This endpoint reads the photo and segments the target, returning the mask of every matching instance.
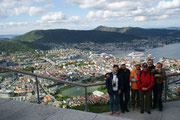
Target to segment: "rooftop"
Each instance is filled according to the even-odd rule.
[[[14,100],[4,99],[0,98],[0,120],[131,120],[129,119],[142,120],[179,120],[180,116],[180,101],[169,102],[164,104],[164,111],[160,112],[156,110],[152,111],[152,115],[144,114],[140,114],[139,110],[132,111],[132,110],[128,113],[121,114],[118,116],[109,116],[108,113],[98,114],[87,112],[72,110],[68,109],[64,109],[53,107],[42,105],[25,102],[13,101]]]

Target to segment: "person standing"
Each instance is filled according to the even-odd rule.
[[[123,88],[124,88],[121,92],[120,96],[120,100],[121,112],[123,113],[126,112],[124,111],[129,112],[128,106],[130,95],[130,80],[129,82],[130,74],[130,70],[126,68],[126,67],[125,63],[122,63],[120,69],[119,70],[119,74],[121,74],[123,78]]]
[[[115,104],[115,111],[116,115],[119,115],[119,94],[120,96],[122,89],[123,91],[123,79],[121,75],[119,73],[119,67],[118,65],[114,65],[113,68],[113,72],[109,73],[106,74],[106,88],[107,88],[110,99],[110,111],[111,109],[110,115],[113,115],[114,111],[114,102]]]
[[[153,59],[148,59],[147,64],[148,62],[148,71],[153,73],[155,69],[154,62],[153,64]],[[150,97],[150,106],[152,109],[152,89],[150,93],[151,94]]]
[[[131,83],[131,96],[132,108],[136,109],[134,108],[137,106],[139,106],[139,100],[138,87],[137,83],[138,77],[138,73],[139,73],[141,69],[141,65],[140,64],[136,64],[134,69],[132,70],[130,75],[130,79],[129,79]]]
[[[147,64],[148,62],[148,70],[149,72],[153,72],[155,69],[154,62],[153,64],[153,59],[148,59]]]
[[[142,66],[143,71],[142,69],[142,71],[138,73],[138,79],[137,83],[139,91],[140,105],[140,113],[144,113],[144,108],[148,114],[151,114],[150,109],[150,97],[151,93],[150,93],[152,88],[154,85],[154,80],[153,75],[152,73],[148,71],[148,67],[147,63],[143,63]]]
[[[153,73],[154,77],[154,80],[155,84],[153,88],[153,94],[154,98],[153,103],[153,109],[155,109],[158,102],[159,111],[162,111],[163,106],[162,103],[162,95],[163,87],[163,83],[166,79],[166,74],[164,70],[162,69],[162,65],[159,61],[156,65],[155,70]]]

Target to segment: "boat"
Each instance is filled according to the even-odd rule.
[[[127,55],[130,57],[134,57],[145,56],[143,52],[133,52]]]
[[[154,59],[156,58],[152,56],[152,54],[145,55],[143,52],[133,52],[129,54],[128,53],[128,57],[132,60],[139,61],[139,62],[146,61],[149,59]]]

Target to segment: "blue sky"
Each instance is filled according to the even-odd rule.
[[[0,35],[7,34],[21,34],[37,29],[59,29],[63,28],[68,29],[83,29],[85,30],[92,29],[100,25],[112,27],[124,27],[128,26],[148,28],[152,28],[175,27],[180,27],[180,0],[0,0]]]

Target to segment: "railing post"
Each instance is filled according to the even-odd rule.
[[[167,95],[168,83],[168,78],[170,77],[167,77],[165,81],[165,87],[164,91],[165,89],[164,94],[165,92],[164,97],[164,102],[167,102]]]
[[[83,87],[85,88],[85,111],[88,112],[88,108],[87,97],[87,87]]]
[[[36,84],[37,92],[36,90],[37,94],[37,103],[40,104],[41,102],[40,103],[39,92],[39,83],[36,75],[35,80],[36,78]]]

